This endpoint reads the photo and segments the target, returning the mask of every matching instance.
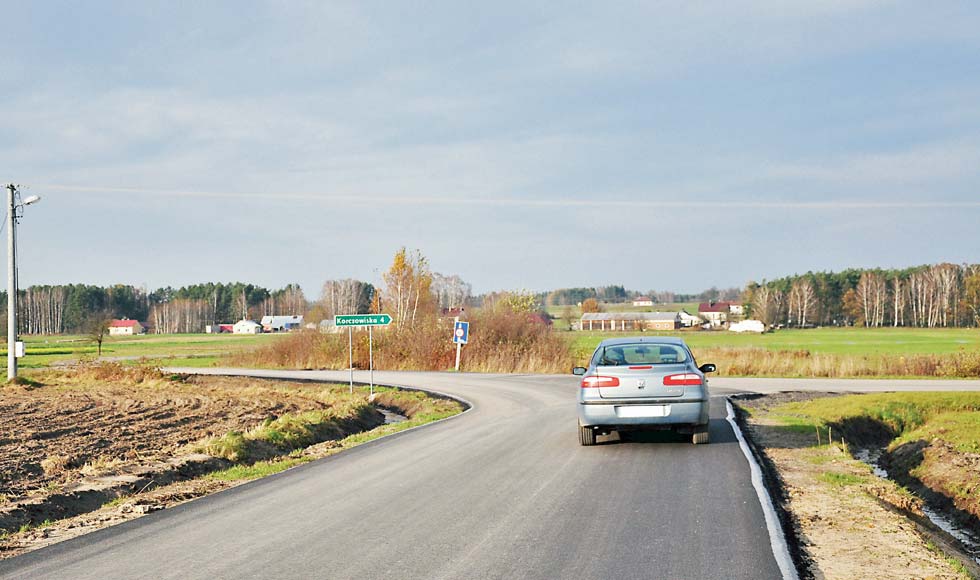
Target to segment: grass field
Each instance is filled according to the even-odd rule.
[[[270,344],[285,335],[188,334],[184,335],[150,335],[106,338],[103,344],[102,357],[122,361],[135,361],[143,357],[175,366],[210,366],[224,356]],[[20,366],[25,369],[38,368],[85,359],[94,359],[97,354],[97,347],[87,336],[74,335],[24,336],[26,356],[20,360]],[[6,357],[6,349],[1,349],[0,356]]]
[[[643,336],[682,336],[700,361],[715,363],[721,376],[809,377],[814,378],[980,378],[980,330],[976,329],[842,328],[819,328],[803,330],[791,329],[764,334],[740,334],[723,331],[704,331],[692,330],[666,333],[646,332]],[[616,336],[633,336],[637,333],[608,333],[583,331],[560,333],[569,343],[575,360],[584,365],[601,339]]]
[[[643,336],[682,336],[701,360],[718,364],[720,376],[849,377],[914,377],[977,378],[976,368],[980,360],[980,329],[843,328],[820,328],[804,330],[787,329],[761,335],[689,330],[666,333],[646,332]],[[287,335],[152,335],[110,338],[103,344],[103,358],[137,365],[142,357],[155,365],[207,367],[219,364],[230,355],[251,351],[281,341]],[[86,336],[27,336],[25,340],[28,355],[20,361],[23,369],[33,369],[96,357],[96,347]],[[566,342],[577,364],[585,363],[598,343],[604,338],[637,334],[591,331],[563,332],[556,335]]]
[[[757,348],[773,351],[808,351],[815,354],[870,355],[890,354],[899,355],[921,355],[953,353],[964,349],[980,350],[980,329],[957,329],[890,328],[870,329],[852,328],[787,329],[765,334],[741,333],[722,331],[644,332],[642,336],[680,336],[694,349],[730,348],[734,349]],[[563,333],[577,353],[586,352],[590,354],[602,339],[614,336],[636,336],[636,332],[618,333],[591,331]]]

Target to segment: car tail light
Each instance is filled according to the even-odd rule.
[[[627,367],[631,370],[650,370],[653,368],[652,365],[643,365],[641,366],[633,366]]]
[[[687,373],[683,374],[678,374],[665,376],[662,383],[666,386],[698,386],[702,384],[702,379],[700,375],[692,373]]]
[[[581,385],[582,388],[594,388],[617,387],[621,385],[618,377],[598,376],[591,376],[583,378]]]

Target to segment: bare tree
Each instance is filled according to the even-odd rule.
[[[866,271],[862,274],[858,284],[855,289],[863,311],[865,326],[872,327],[879,327],[883,325],[887,295],[887,286],[883,277],[875,272]]]
[[[778,317],[783,301],[783,296],[781,292],[763,283],[755,289],[752,295],[752,315],[768,326],[774,324]]]
[[[241,320],[244,320],[248,319],[248,302],[245,288],[242,288],[241,296],[236,296],[236,307],[240,310],[241,314]]]
[[[307,309],[307,302],[301,288],[295,284],[289,284],[282,290],[273,293],[263,301],[261,306],[263,314],[270,315],[295,315],[304,314]]]
[[[795,281],[790,290],[789,297],[789,308],[791,317],[795,317],[797,324],[801,327],[806,326],[807,318],[816,304],[816,293],[810,280],[802,278]]]
[[[898,327],[904,320],[905,307],[907,298],[907,289],[900,278],[897,276],[892,279],[892,287],[891,296],[893,308],[893,327]]]
[[[972,314],[974,325],[980,326],[980,269],[976,269],[974,272],[964,277],[964,305],[969,309]]]
[[[955,265],[946,263],[933,266],[931,270],[936,286],[936,296],[939,312],[939,321],[944,328],[950,325],[950,318],[954,321],[958,318],[958,308],[960,289],[960,269]]]
[[[470,284],[466,283],[457,275],[445,276],[438,273],[432,273],[432,291],[436,296],[439,302],[440,307],[451,309],[462,307],[470,296],[472,290]]]
[[[342,280],[328,280],[323,286],[320,301],[320,306],[325,318],[331,318],[336,315],[355,314],[366,313],[369,308],[373,293],[373,287],[368,283],[352,279],[344,279]]]
[[[150,314],[156,333],[161,334],[194,333],[201,332],[212,310],[212,306],[208,300],[175,299],[171,301],[157,304],[152,308]]]
[[[102,357],[102,349],[103,343],[107,335],[113,319],[106,313],[100,312],[90,315],[86,323],[87,335],[89,340],[97,345],[98,356]]]

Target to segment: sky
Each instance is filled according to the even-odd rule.
[[[980,260],[980,3],[869,0],[684,2],[342,2],[0,2],[6,37],[0,56],[0,178],[44,199],[26,208],[18,229],[21,286],[78,282],[156,287],[211,281],[246,281],[273,288],[297,281],[312,299],[325,280],[352,277],[377,284],[398,248],[419,249],[436,272],[460,275],[477,292],[609,285],[690,292],[811,271]]]

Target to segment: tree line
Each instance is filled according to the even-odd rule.
[[[595,288],[566,288],[540,293],[493,293],[472,297],[471,287],[458,276],[434,273],[420,251],[399,250],[383,277],[383,288],[355,279],[327,280],[318,299],[310,302],[296,283],[274,290],[247,283],[202,283],[179,288],[165,287],[153,291],[130,285],[99,286],[80,284],[32,286],[18,293],[19,325],[22,334],[87,333],[93,319],[128,318],[147,323],[158,333],[202,332],[205,326],[279,314],[304,314],[309,323],[331,318],[335,315],[386,311],[399,321],[411,321],[445,310],[499,303],[501,299],[521,301],[521,309],[537,310],[547,305],[575,305],[587,302],[625,302],[641,294],[618,285]],[[794,326],[837,325],[938,327],[980,326],[980,265],[942,263],[902,269],[850,269],[839,272],[815,272],[748,284],[744,290],[711,288],[697,295],[647,291],[656,302],[680,302],[742,299],[749,316],[770,324]],[[6,310],[0,308],[0,323],[5,324]],[[0,290],[0,300],[6,301],[6,293]]]
[[[980,326],[980,264],[958,264],[942,263],[901,269],[850,269],[839,272],[811,272],[759,283],[750,282],[745,289],[742,298],[748,310],[747,315],[768,324],[784,324],[790,326],[831,325],[845,326],[854,325],[869,327],[900,326],[933,328],[946,327]]]
[[[471,287],[458,276],[432,272],[425,257],[419,252],[403,248],[397,252],[390,268],[384,275],[384,289],[378,289],[368,282],[352,279],[328,280],[323,284],[319,300],[308,300],[297,283],[273,290],[248,283],[204,283],[175,288],[169,286],[151,291],[131,285],[102,286],[79,284],[32,286],[18,292],[19,332],[23,334],[44,334],[87,333],[111,319],[129,318],[147,324],[157,333],[202,333],[206,326],[248,319],[258,320],[265,315],[304,315],[307,321],[315,323],[338,314],[352,314],[390,310],[396,320],[412,320],[445,309],[459,308],[470,303]],[[0,323],[6,325],[6,309],[0,309]],[[6,292],[0,291],[0,300],[6,301]]]
[[[730,288],[720,289],[715,286],[696,294],[688,294],[666,291],[650,290],[643,292],[625,289],[622,285],[611,285],[591,288],[582,287],[576,288],[564,288],[538,294],[541,302],[549,306],[570,306],[579,305],[590,299],[600,303],[624,303],[642,296],[650,297],[655,303],[669,303],[702,302],[724,300],[738,300],[741,294],[741,288]]]
[[[271,290],[251,284],[237,282],[233,283],[205,283],[176,288],[168,287],[150,291],[145,288],[120,284],[107,287],[81,284],[53,285],[34,285],[18,292],[18,331],[24,334],[86,333],[93,319],[126,318],[147,322],[159,332],[202,332],[205,325],[286,312],[302,314],[307,310],[307,302],[298,284],[290,284],[281,289]],[[2,309],[0,320],[6,325],[6,310]],[[0,300],[7,301],[6,291],[0,291]]]

